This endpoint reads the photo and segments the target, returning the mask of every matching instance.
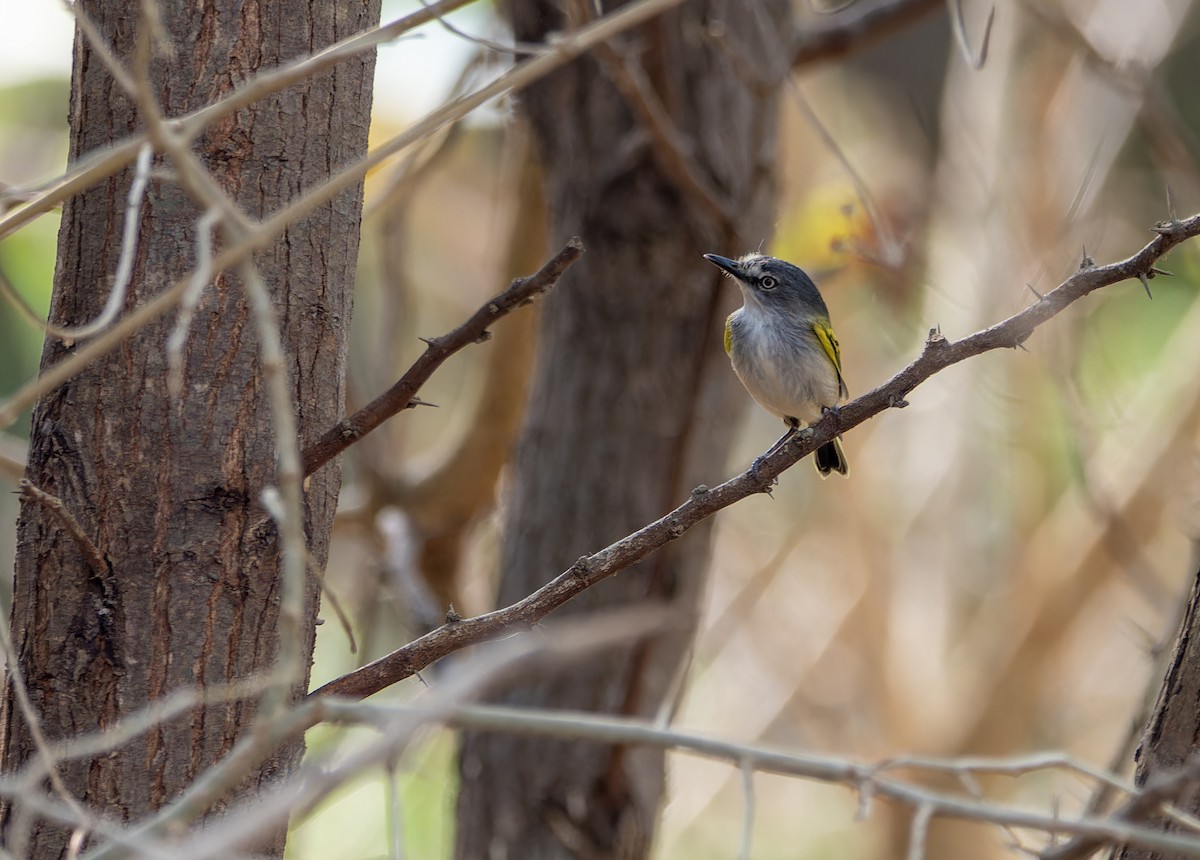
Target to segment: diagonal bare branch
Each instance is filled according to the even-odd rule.
[[[581,239],[573,238],[534,275],[514,281],[510,287],[477,309],[468,320],[447,334],[428,340],[426,350],[402,377],[383,394],[327,431],[303,452],[303,475],[308,476],[391,417],[414,405],[413,399],[420,388],[447,358],[469,345],[487,340],[490,335],[488,327],[510,312],[533,301],[554,287],[565,272],[584,252]]]
[[[1109,265],[1081,269],[1035,303],[1000,323],[952,343],[938,332],[931,333],[922,355],[884,384],[831,413],[754,467],[714,488],[698,486],[687,501],[659,519],[592,554],[583,557],[544,586],[512,605],[486,614],[446,624],[383,657],[328,683],[310,694],[310,698],[332,695],[360,698],[368,696],[423,669],[448,654],[529,627],[588,588],[626,568],[679,537],[706,518],[752,494],[768,492],[778,475],[820,446],[887,409],[906,405],[905,397],[928,378],[950,366],[994,349],[1018,347],[1040,326],[1079,299],[1099,289],[1149,272],[1157,260],[1181,242],[1200,235],[1199,213],[1181,221],[1161,222],[1154,228],[1158,235],[1136,254]]]

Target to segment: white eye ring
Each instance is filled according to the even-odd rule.
[[[773,290],[777,285],[777,281],[773,276],[767,275],[760,278],[759,283],[760,288],[766,291]]]

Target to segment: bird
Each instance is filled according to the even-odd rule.
[[[801,428],[813,424],[849,396],[842,373],[840,347],[830,323],[828,309],[814,282],[801,268],[775,257],[754,253],[735,259],[709,253],[703,256],[739,285],[744,305],[727,317],[724,332],[724,346],[737,377],[758,404],[784,421],[789,430],[755,463],[756,467],[789,440]],[[814,464],[822,479],[834,472],[848,475],[848,463],[839,437],[821,446],[814,454]]]

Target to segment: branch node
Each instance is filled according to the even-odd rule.
[[[462,621],[462,616],[457,612],[452,603],[449,605],[445,615],[445,624],[454,624]]]
[[[484,343],[492,339],[493,335],[491,331],[486,329],[472,342],[476,344]]]
[[[581,556],[570,568],[571,574],[577,577],[586,578],[592,567],[592,559],[588,556]]]
[[[1080,271],[1086,271],[1096,268],[1096,264],[1094,259],[1088,253],[1085,245],[1082,251],[1082,255],[1078,269]]]
[[[940,348],[944,347],[949,343],[946,337],[940,332],[940,325],[930,329],[925,342],[926,352],[935,347]]]
[[[498,304],[494,302],[490,302],[487,306],[487,312],[491,315],[495,316],[500,314],[501,310]],[[518,286],[515,282],[513,286]],[[523,279],[518,279],[519,281],[523,281]]]
[[[687,531],[687,527],[684,524],[677,521],[673,521],[668,528],[668,533],[671,539],[675,539],[680,537]]]
[[[710,490],[709,486],[702,484],[700,484],[692,490],[691,497],[693,500],[697,500],[707,494]]]
[[[887,404],[889,408],[893,408],[900,409],[905,408],[910,404],[903,396],[893,395],[889,395]]]

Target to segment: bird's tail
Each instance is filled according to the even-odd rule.
[[[822,478],[827,478],[833,470],[844,476],[848,475],[848,463],[839,437],[835,439],[819,448],[814,455],[814,463],[818,472]]]

